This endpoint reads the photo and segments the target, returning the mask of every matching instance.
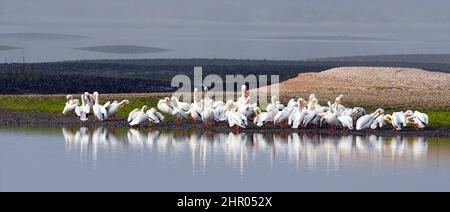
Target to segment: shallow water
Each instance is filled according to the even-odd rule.
[[[96,128],[60,129],[55,128],[38,129],[12,128],[0,130],[0,191],[367,191],[450,191],[450,138],[353,136],[331,136],[323,134],[253,134],[245,133],[237,135],[230,133],[201,134],[194,132],[179,132]]]

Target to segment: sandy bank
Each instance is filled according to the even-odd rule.
[[[321,102],[332,100],[341,93],[345,95],[344,104],[347,105],[368,107],[373,108],[377,107],[394,108],[399,110],[406,109],[420,109],[424,108],[443,109],[450,109],[450,73],[432,72],[420,69],[404,68],[374,67],[343,67],[332,69],[317,73],[303,73],[294,78],[285,81],[278,84],[280,91],[280,96],[287,98],[300,97],[301,96],[305,97],[314,92]]]

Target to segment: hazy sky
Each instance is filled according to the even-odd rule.
[[[439,24],[450,25],[450,0],[314,0],[172,0],[75,0],[0,0],[0,22],[5,24],[24,23],[41,23],[63,22],[68,24],[91,23],[108,23],[133,21],[140,22],[162,22],[166,21],[177,22],[202,22],[206,21],[230,23],[285,23],[289,24],[306,23],[332,23],[361,24],[371,23],[418,24]]]

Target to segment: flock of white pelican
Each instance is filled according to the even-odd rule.
[[[99,96],[98,92],[94,92],[93,94],[86,92],[80,96],[81,102],[77,99],[74,99],[72,95],[67,95],[67,101],[64,108],[62,113],[65,115],[74,114],[79,117],[82,122],[87,121],[88,117],[91,113],[91,108],[95,117],[100,121],[108,120],[114,117],[119,111],[119,109],[128,104],[129,104],[129,100],[123,100],[119,102],[117,101],[109,102],[109,101],[102,105],[100,105]]]
[[[150,126],[163,123],[165,119],[164,115],[171,115],[176,117],[176,124],[180,124],[184,120],[191,119],[194,123],[203,122],[206,128],[210,128],[215,124],[222,122],[227,122],[229,127],[235,127],[237,132],[242,128],[249,127],[249,123],[259,127],[274,125],[283,128],[290,127],[294,129],[301,128],[315,128],[327,126],[329,130],[335,131],[339,128],[345,130],[373,130],[382,128],[388,124],[392,126],[393,131],[401,130],[406,127],[411,126],[417,129],[422,129],[428,126],[428,116],[424,113],[410,110],[385,114],[384,110],[380,108],[371,113],[367,113],[363,107],[346,108],[342,103],[344,95],[339,95],[334,102],[328,101],[327,106],[321,106],[315,95],[311,94],[307,100],[302,98],[292,99],[285,105],[281,104],[276,95],[271,97],[271,101],[264,112],[256,103],[251,104],[247,89],[244,84],[241,89],[241,94],[236,101],[231,100],[225,101],[211,99],[206,86],[200,98],[198,88],[193,90],[193,102],[183,102],[175,96],[160,99],[157,105],[157,109],[153,108],[147,109],[146,104],[141,108],[134,109],[129,115],[127,121],[131,127],[140,127],[146,124]],[[103,121],[115,116],[121,107],[129,103],[128,100],[109,102],[103,105],[99,105],[99,96],[97,92],[91,94],[87,93],[81,94],[81,104],[69,94],[63,114],[75,113],[82,121],[86,121],[91,109],[98,120]]]

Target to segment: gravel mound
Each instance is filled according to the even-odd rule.
[[[345,95],[344,103],[350,105],[367,106],[371,108],[378,107],[401,109],[450,109],[450,73],[432,72],[420,69],[406,68],[376,67],[342,67],[331,69],[317,73],[303,73],[294,78],[290,79],[279,84],[280,96],[287,98],[292,98],[300,96],[306,97],[313,92],[319,97],[319,101],[324,102],[332,100],[341,93]]]

